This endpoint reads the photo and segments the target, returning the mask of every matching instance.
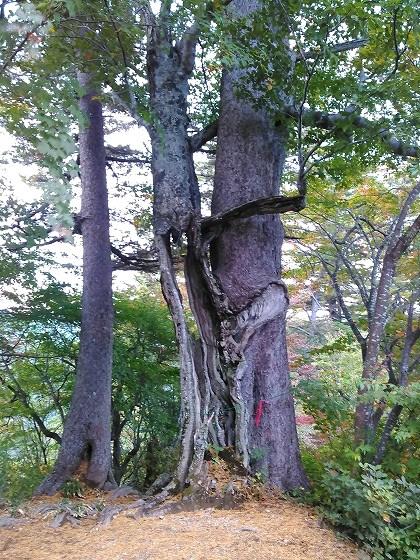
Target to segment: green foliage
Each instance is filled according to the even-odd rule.
[[[340,442],[332,442],[318,449],[303,449],[302,458],[305,470],[311,482],[311,491],[305,494],[299,493],[294,494],[300,499],[318,508],[323,517],[339,529],[358,541],[372,556],[373,560],[405,560],[418,558],[420,543],[420,488],[417,477],[413,482],[403,476],[395,476],[385,471],[383,467],[366,464],[358,464],[356,458],[347,451],[351,449],[352,442],[341,438]],[[341,447],[341,453],[336,451]]]
[[[67,481],[63,486],[61,491],[64,497],[66,498],[79,497],[79,498],[83,497],[83,487],[80,481],[75,479],[74,479]]]
[[[334,354],[337,352],[341,352],[350,351],[354,349],[354,342],[353,337],[350,331],[348,331],[329,342],[328,342],[322,346],[314,348],[310,350],[309,354],[313,356],[318,356],[324,354]]]
[[[315,446],[302,449],[302,458],[305,470],[311,482],[311,492],[300,496],[304,501],[318,507],[324,518],[353,538],[357,539],[375,560],[417,558],[419,552],[420,488],[417,483],[419,466],[418,429],[418,382],[404,388],[390,387],[382,382],[372,384],[365,399],[383,402],[386,411],[396,404],[403,405],[403,410],[388,447],[382,466],[360,465],[361,448],[355,450],[353,440],[353,416],[356,399],[357,385],[361,367],[361,359],[359,350],[329,352],[334,343],[327,343],[328,352],[311,350],[307,353],[313,357],[316,372],[311,379],[301,379],[297,387],[296,396],[301,406],[315,418],[315,429],[321,433],[322,441]],[[381,434],[388,414],[384,414],[377,433]],[[378,442],[378,435],[368,451],[373,451]]]
[[[15,302],[20,303],[19,293],[24,289],[34,289],[37,283],[37,272],[42,263],[47,269],[51,262],[46,254],[40,255],[35,249],[38,245],[44,243],[51,229],[47,217],[52,208],[48,205],[38,201],[29,204],[20,202],[11,196],[12,186],[10,181],[0,176],[0,185],[2,192],[0,199],[0,227],[1,235],[0,256],[0,293],[3,298],[7,298]],[[5,166],[0,169],[0,174],[7,174],[9,169]],[[36,189],[35,185],[31,184],[32,189]]]
[[[385,385],[382,390],[383,397],[382,397],[388,408],[398,405],[403,407],[398,423],[392,433],[388,448],[382,463],[385,470],[396,476],[404,475],[409,481],[417,481],[420,470],[420,442],[418,436],[420,432],[420,384],[417,380],[406,387],[390,387]],[[380,428],[383,427],[386,417],[381,422]]]
[[[41,428],[61,435],[75,377],[80,323],[80,296],[60,286],[53,284],[32,294],[24,304],[0,316],[0,352],[2,361],[8,365],[0,374],[0,463],[1,479],[0,496],[13,501],[28,497],[50,468],[56,456],[58,445]],[[175,441],[178,427],[179,399],[178,363],[173,329],[166,307],[156,292],[151,289],[115,294],[115,312],[113,386],[112,400],[115,426],[121,428],[119,440],[119,454],[115,457],[121,476],[141,487],[146,476],[158,475],[169,468],[176,459]]]
[[[384,413],[378,424],[377,435],[368,449],[355,448],[353,438],[353,418],[362,363],[360,350],[352,344],[348,347],[347,332],[339,328],[335,335],[331,326],[329,332],[323,324],[320,329],[323,333],[325,344],[311,348],[309,339],[300,362],[311,366],[310,376],[299,379],[295,392],[299,405],[315,418],[315,428],[321,438],[313,444],[302,449],[303,464],[311,484],[311,492],[298,496],[307,503],[317,506],[324,517],[341,531],[358,540],[375,560],[417,558],[419,551],[420,488],[418,484],[419,460],[419,408],[418,381],[413,381],[406,387],[397,387],[387,383],[384,377],[370,383],[364,398],[382,405]],[[395,404],[403,407],[398,423],[393,431],[381,467],[367,464],[360,465],[361,452],[375,452],[389,412]]]
[[[409,482],[403,477],[392,479],[378,466],[361,464],[362,474],[359,480],[347,473],[330,470],[323,477],[321,484],[324,494],[321,510],[326,519],[349,533],[360,541],[375,560],[400,560],[417,559],[420,552],[420,486]]]
[[[121,419],[125,426],[121,441],[122,445],[122,463],[134,447],[139,445],[137,456],[129,471],[124,474],[134,485],[141,485],[152,462],[157,475],[168,468],[168,464],[174,460],[174,447],[178,426],[179,400],[178,360],[172,323],[169,318],[167,309],[158,295],[151,290],[141,289],[139,293],[134,291],[123,294],[117,294],[115,300],[115,327],[113,379],[113,405],[119,412]],[[149,442],[155,442],[151,447],[147,452]]]
[[[416,481],[420,464],[420,452],[418,436],[420,429],[420,406],[419,381],[412,381],[407,387],[400,387],[387,383],[384,377],[369,383],[362,399],[367,402],[374,402],[383,412],[378,424],[375,437],[371,444],[362,448],[353,448],[353,421],[362,364],[359,350],[332,352],[323,352],[323,347],[309,350],[308,355],[312,356],[311,365],[314,369],[309,378],[300,378],[295,388],[295,397],[305,412],[313,417],[315,430],[321,434],[322,442],[316,452],[317,459],[325,463],[332,461],[349,470],[355,467],[360,459],[361,450],[373,457],[389,414],[394,406],[403,406],[397,423],[392,432],[382,464],[386,472],[393,476],[404,476],[411,481]],[[327,349],[335,345],[327,342]]]
[[[33,436],[34,432],[33,427],[23,421],[18,424],[17,422],[11,422],[9,426],[5,427],[2,421],[0,440],[0,501],[4,501],[12,506],[17,505],[30,497],[35,487],[40,484],[46,473],[45,466],[39,444]]]
[[[369,278],[374,249],[380,247],[406,190],[407,176],[415,173],[414,168],[387,181],[373,179],[365,173],[384,161],[394,167],[376,138],[383,128],[403,139],[411,140],[418,120],[413,101],[418,95],[418,75],[412,69],[419,52],[415,35],[416,3],[411,0],[387,0],[377,4],[363,0],[265,1],[252,18],[228,18],[221,2],[177,1],[156,28],[169,24],[172,45],[176,45],[195,20],[201,33],[189,104],[191,126],[206,124],[217,115],[221,67],[241,68],[243,78],[237,93],[271,114],[274,120],[283,119],[284,105],[309,106],[315,110],[348,114],[333,131],[307,127],[302,136],[297,120],[289,118],[289,153],[299,147],[305,159],[310,189],[302,245],[316,250],[333,272],[361,334],[367,332],[368,314],[358,299],[357,282],[368,291],[375,281]],[[85,121],[77,107],[81,91],[77,81],[77,70],[94,71],[99,86],[108,85],[102,99],[114,106],[117,93],[119,110],[127,106],[149,124],[153,120],[148,95],[145,40],[151,26],[141,24],[142,3],[126,1],[39,0],[13,5],[0,25],[3,65],[0,71],[0,118],[9,131],[25,140],[23,151],[41,166],[46,199],[56,207],[57,219],[32,224],[21,205],[11,202],[0,209],[0,226],[5,232],[1,255],[0,280],[10,288],[2,293],[21,307],[1,316],[0,337],[4,361],[0,390],[0,460],[7,496],[24,492],[51,463],[57,450],[40,426],[60,434],[74,381],[80,318],[78,296],[53,285],[34,294],[23,304],[16,283],[34,289],[38,266],[32,248],[49,237],[50,225],[64,224],[71,228],[70,181],[77,176],[75,132]],[[179,395],[176,347],[168,312],[154,292],[146,290],[116,295],[113,394],[114,421],[121,429],[118,462],[124,477],[140,485],[174,459]],[[349,470],[357,463],[359,451],[351,447],[351,426],[361,362],[347,332],[305,353],[306,362],[314,365],[317,375],[299,382],[296,393],[304,410],[315,418],[316,426],[328,443],[304,458],[309,474],[317,481],[320,499],[333,493],[322,480],[322,462],[332,459]],[[397,389],[381,380],[370,387],[365,398],[384,403],[387,411],[397,403],[405,406],[383,463],[387,472],[412,478],[419,462],[415,433],[418,428],[418,385]],[[418,271],[418,255],[405,259],[397,281],[399,294],[406,295]],[[353,114],[373,115],[378,122],[372,130],[353,130]],[[361,37],[367,40],[363,49],[335,53],[333,45]],[[405,313],[396,313],[387,326],[387,337],[399,336]],[[151,217],[140,210],[134,225],[140,234],[150,231]],[[362,495],[366,486],[378,490],[379,480],[354,480],[353,494]],[[301,278],[315,267],[305,254],[305,269],[293,271]],[[319,291],[328,295],[329,288],[321,275],[317,280]],[[353,279],[343,262],[355,264]],[[401,345],[394,345],[394,357],[401,355]],[[19,227],[7,224],[12,213]],[[363,230],[363,219],[374,226]]]
[[[306,413],[314,417],[316,429],[330,439],[334,439],[340,434],[351,429],[352,417],[356,401],[357,389],[361,371],[361,363],[360,350],[353,348],[346,351],[334,351],[334,348],[342,348],[342,336],[321,347],[310,350],[311,363],[316,369],[316,375],[308,379],[300,379],[295,389],[296,397]]]

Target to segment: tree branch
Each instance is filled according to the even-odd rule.
[[[106,146],[106,160],[110,162],[117,162],[130,164],[131,163],[141,164],[148,165],[151,163],[151,158],[144,156],[141,152],[132,149],[128,146]]]
[[[233,208],[225,212],[206,218],[202,219],[202,232],[208,232],[219,226],[222,226],[234,220],[260,215],[273,214],[278,214],[292,211],[297,212],[301,211],[305,206],[305,198],[302,196],[287,197],[283,196],[274,196],[257,199]]]
[[[419,214],[415,220],[400,237],[392,249],[393,258],[397,260],[401,255],[405,253],[408,248],[420,231],[420,216]],[[420,189],[420,182],[418,185]]]
[[[330,53],[338,53],[356,49],[363,47],[368,43],[367,39],[357,39],[355,40],[349,41],[330,46],[326,45]],[[313,49],[306,52],[301,52],[297,54],[296,61],[302,61],[315,58],[320,54],[320,49]]]
[[[111,251],[121,262],[113,262],[113,270],[137,270],[143,272],[154,273],[159,272],[159,262],[157,256],[147,251],[139,251],[137,254],[127,255],[111,244]]]
[[[346,232],[341,242],[328,232],[327,228],[325,228],[318,222],[313,219],[311,221],[315,223],[328,238],[334,247],[339,258],[342,262],[347,270],[350,277],[352,279],[358,290],[363,303],[369,312],[369,299],[366,287],[363,280],[356,267],[346,255],[344,249],[348,240],[351,245],[351,237],[358,225],[356,224]]]
[[[209,124],[200,131],[196,133],[189,137],[189,141],[192,152],[196,152],[200,150],[206,143],[213,139],[217,136],[218,122],[217,120]]]
[[[131,103],[127,103],[116,91],[110,91],[110,97],[112,101],[114,106],[117,110],[122,108],[135,120],[138,126],[146,128],[146,130],[149,130],[149,125],[138,113],[136,107],[133,107]]]
[[[310,110],[304,110],[302,116],[302,122],[304,126],[312,126],[327,130],[340,129],[343,125],[350,126],[356,129],[360,129],[375,132],[390,152],[400,156],[418,158],[420,157],[420,146],[410,145],[398,139],[394,136],[385,128],[378,128],[381,125],[357,114],[349,113],[324,113],[320,111]],[[299,109],[293,106],[286,106],[283,111],[285,115],[292,118],[299,119]]]
[[[180,68],[186,75],[190,75],[194,68],[196,53],[196,48],[202,26],[202,23],[198,17],[189,28],[184,33],[181,39],[176,45],[180,55]],[[218,9],[216,2],[208,1],[204,7],[204,13],[208,21],[213,19],[215,10]],[[228,5],[233,0],[222,0],[219,4],[219,8],[222,8]]]
[[[52,431],[48,429],[44,422],[37,412],[33,409],[30,403],[28,394],[24,391],[20,385],[16,381],[16,387],[6,381],[4,377],[0,376],[0,382],[6,387],[10,390],[16,400],[20,401],[22,405],[26,408],[28,413],[44,436],[53,439],[58,443],[61,444],[61,437],[57,433]]]
[[[404,346],[401,359],[400,370],[400,375],[398,385],[405,388],[408,384],[409,368],[409,360],[411,351],[417,339],[417,335],[418,331],[413,330],[414,307],[417,297],[414,296],[411,300],[408,311],[405,336]],[[385,452],[393,430],[397,424],[400,415],[403,409],[402,405],[398,403],[393,406],[388,417],[373,460],[373,464],[377,465],[381,463],[385,454]]]
[[[8,58],[0,67],[0,75],[2,75],[9,65],[13,62],[15,58],[24,48],[30,39],[38,29],[40,29],[46,22],[44,19],[42,22],[35,26],[32,30],[27,32],[24,37],[21,41],[12,52]]]
[[[331,273],[328,269],[323,262],[324,269],[330,277],[339,305],[347,322],[351,329],[355,337],[361,348],[362,356],[365,352],[366,346],[366,340],[361,333],[356,323],[353,318],[349,309],[345,302],[341,289],[336,277],[336,273]]]
[[[366,349],[366,340],[361,333],[345,301],[341,287],[337,279],[338,264],[336,263],[335,270],[331,270],[327,262],[319,252],[315,250],[315,253],[325,271],[329,277],[331,282],[340,308],[357,341],[361,347],[362,357],[365,353]]]

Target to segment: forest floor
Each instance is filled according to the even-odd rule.
[[[313,509],[276,497],[266,497],[258,500],[252,498],[235,509],[224,510],[211,508],[190,512],[184,511],[151,517],[134,518],[129,510],[122,511],[109,523],[101,526],[94,518],[84,518],[73,524],[65,523],[57,528],[52,528],[52,516],[21,516],[20,522],[7,528],[0,528],[0,560],[232,560],[358,560],[366,557],[354,544],[337,536],[330,528],[325,527]],[[40,510],[43,502],[38,499],[31,503]],[[133,498],[124,498],[126,506]],[[52,500],[43,498],[46,505]]]

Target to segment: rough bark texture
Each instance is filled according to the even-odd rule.
[[[162,7],[159,20],[151,32],[148,42],[148,65],[149,87],[153,117],[153,123],[149,130],[152,144],[152,167],[154,190],[154,222],[155,244],[159,260],[162,290],[170,310],[179,347],[181,392],[181,454],[175,479],[175,483],[181,490],[194,470],[199,470],[207,441],[206,430],[203,441],[201,437],[202,423],[206,424],[206,412],[202,406],[193,341],[189,332],[181,294],[178,287],[171,249],[171,238],[177,242],[182,235],[192,230],[200,212],[200,197],[187,130],[188,124],[187,108],[188,80],[193,69],[195,42],[194,33],[186,33],[185,39],[173,45],[166,9]]]
[[[164,6],[148,39],[148,68],[153,119],[151,128],[155,243],[159,258],[162,288],[171,312],[180,349],[181,399],[181,454],[176,480],[178,488],[201,481],[204,451],[209,443],[234,447],[248,469],[265,474],[270,483],[285,489],[305,485],[306,480],[300,465],[292,396],[288,372],[285,336],[285,317],[288,299],[285,287],[280,279],[280,251],[283,235],[279,218],[273,215],[239,219],[243,215],[249,216],[301,208],[301,198],[287,200],[276,198],[284,155],[284,131],[275,130],[268,118],[236,99],[233,88],[237,75],[234,71],[224,76],[213,207],[214,220],[201,221],[198,186],[191,153],[202,142],[195,143],[188,139],[187,95],[189,78],[193,68],[196,27],[192,26],[177,44],[171,39]],[[170,237],[176,241],[183,234],[187,236],[188,246],[185,271],[190,305],[197,323],[200,341],[196,344],[190,336],[171,256]],[[258,8],[258,2],[234,2],[238,14]],[[219,235],[212,248],[212,264],[209,259],[210,242]],[[260,199],[257,205],[247,203]]]
[[[307,485],[300,461],[293,402],[289,375],[285,332],[286,312],[288,303],[287,290],[280,278],[281,269],[280,254],[283,237],[282,224],[277,216],[257,216],[229,223],[212,245],[211,252],[212,271],[228,300],[232,317],[226,321],[225,329],[231,332],[232,345],[225,353],[226,366],[230,367],[229,381],[230,393],[235,410],[235,440],[236,448],[246,467],[265,476],[270,483],[285,489]],[[277,196],[285,152],[285,131],[274,127],[266,114],[256,111],[244,101],[240,101],[235,94],[235,86],[241,73],[235,70],[224,73],[222,88],[212,212],[217,214],[259,198]],[[246,15],[259,7],[258,1],[234,1],[231,5],[235,15]]]
[[[155,26],[149,41],[148,50],[148,68],[149,86],[153,123],[150,129],[152,144],[152,168],[154,187],[154,230],[156,235],[172,234],[175,239],[187,231],[193,217],[199,207],[199,196],[187,131],[188,123],[187,109],[188,83],[193,67],[184,57],[185,44],[181,42],[174,47],[167,17],[162,13],[160,23]]]
[[[81,72],[78,79],[87,93],[80,99],[80,108],[88,117],[87,127],[80,130],[80,164],[82,188],[82,205],[81,212],[83,243],[83,280],[82,323],[77,374],[70,410],[65,423],[62,443],[54,469],[37,490],[37,494],[53,494],[76,471],[82,460],[87,460],[86,482],[95,487],[102,487],[109,477],[111,464],[110,442],[111,438],[111,396],[113,308],[112,303],[112,276],[109,229],[108,201],[106,183],[102,108],[91,82],[91,75]]]

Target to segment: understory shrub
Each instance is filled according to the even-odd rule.
[[[31,496],[34,489],[42,480],[46,474],[44,465],[40,464],[34,464],[30,461],[18,458],[14,458],[6,457],[0,453],[0,506],[5,504],[12,505],[17,505]]]
[[[420,558],[420,487],[418,483],[420,456],[418,432],[419,428],[420,395],[418,381],[412,381],[408,387],[395,387],[388,383],[386,377],[380,377],[370,385],[364,396],[378,408],[379,402],[383,408],[374,438],[370,445],[354,447],[354,412],[357,402],[357,388],[361,373],[361,359],[359,350],[340,349],[330,353],[332,345],[312,351],[311,376],[301,376],[295,390],[296,399],[304,412],[314,417],[314,429],[320,435],[315,446],[302,448],[302,458],[305,470],[312,484],[311,492],[297,497],[308,503],[317,506],[326,520],[359,542],[374,560],[408,560]],[[370,464],[373,460],[390,412],[397,405],[402,405],[402,411],[388,441],[385,454],[380,467]]]
[[[360,542],[374,560],[412,560],[420,558],[420,486],[408,481],[404,477],[392,478],[379,467],[368,464],[361,464],[361,476],[356,478],[346,471],[327,468],[321,477],[316,495],[323,516],[334,525]],[[314,474],[319,476],[320,472],[311,469]]]

